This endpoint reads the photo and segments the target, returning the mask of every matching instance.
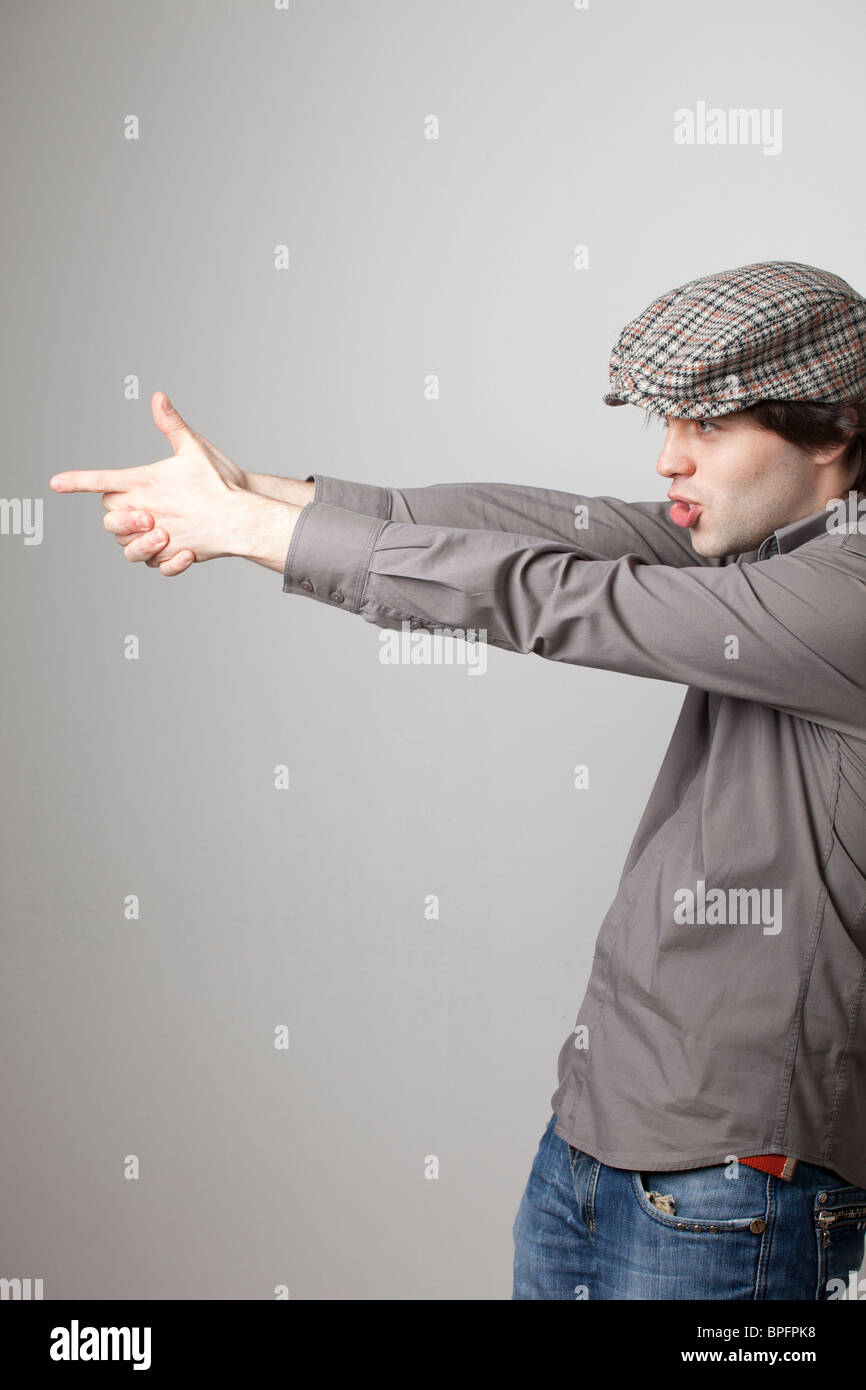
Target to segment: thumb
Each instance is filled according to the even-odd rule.
[[[156,392],[152,398],[152,411],[154,422],[169,441],[175,454],[179,452],[182,445],[191,442],[193,438],[193,433],[187,425],[164,392]]]

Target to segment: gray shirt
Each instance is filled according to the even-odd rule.
[[[756,551],[718,558],[700,557],[661,501],[635,503],[510,484],[444,484],[400,490],[315,475],[315,498],[300,511],[286,557],[283,589],[352,612],[381,628],[484,630],[490,646],[689,686],[673,735],[597,939],[591,974],[575,1027],[560,1049],[557,1088],[551,1099],[560,1137],[609,1165],[644,1171],[691,1168],[760,1153],[783,1153],[833,1170],[855,1186],[866,1186],[866,633],[866,535],[830,527],[826,511],[778,528]]]

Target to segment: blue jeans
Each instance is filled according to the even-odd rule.
[[[557,1115],[552,1115],[541,1139],[513,1228],[515,1250],[513,1299],[674,1300],[821,1300],[856,1297],[866,1238],[866,1190],[851,1186],[832,1171],[800,1161],[790,1182],[740,1164],[735,1178],[725,1177],[731,1169],[724,1164],[682,1171],[643,1173],[611,1167],[565,1142],[553,1132]],[[866,1280],[858,1295],[866,1299]]]

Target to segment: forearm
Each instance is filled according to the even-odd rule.
[[[313,499],[315,487],[314,481],[306,482],[273,475],[245,472],[246,486],[249,491],[257,495],[273,499],[295,506],[301,507]]]

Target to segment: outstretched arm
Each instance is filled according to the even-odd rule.
[[[315,473],[301,480],[244,471],[201,434],[191,430],[161,391],[151,399],[154,422],[171,444],[175,458],[139,469],[83,472],[57,475],[50,482],[55,491],[101,491],[106,512],[105,527],[125,549],[129,560],[142,560],[171,577],[184,572],[192,563],[227,553],[219,544],[275,569],[279,541],[287,541],[297,512],[312,502],[322,502],[380,520],[517,534],[561,541],[574,547],[583,559],[612,559],[631,554],[647,564],[719,566],[730,561],[696,556],[687,534],[671,522],[664,501],[629,503],[611,496],[592,496],[506,483],[446,483],[404,490],[346,481]],[[199,530],[197,548],[192,547],[188,521],[168,512],[160,488],[168,483],[176,506],[178,485],[192,484],[202,495],[187,497],[199,528],[206,519],[201,507],[226,500],[224,493],[233,492],[230,533],[220,540]],[[274,543],[269,559],[249,555],[253,530],[270,534]],[[289,510],[268,506],[276,501]]]
[[[138,534],[126,544],[127,556],[164,566],[226,555],[242,556],[283,574],[283,590],[341,608],[383,628],[476,630],[492,645],[553,660],[664,680],[764,704],[861,738],[866,737],[866,645],[858,617],[864,610],[866,581],[862,538],[822,532],[793,552],[750,563],[683,567],[647,563],[634,554],[600,560],[570,542],[491,530],[438,527],[365,515],[317,500],[300,507],[251,493],[233,477],[233,465],[188,428],[160,392],[153,400],[154,418],[173,445],[174,457],[140,469],[56,475],[51,484],[59,491],[104,491],[109,523],[113,512],[152,514],[157,535]]]
[[[822,532],[790,553],[724,567],[649,565],[631,553],[615,559],[588,559],[576,545],[518,534],[427,526],[366,517],[321,501],[299,512],[286,559],[283,589],[353,613],[381,628],[464,632],[474,628],[490,645],[551,660],[663,680],[769,706],[860,738],[866,737],[866,651],[861,616],[866,602],[866,570],[862,538]]]
[[[314,472],[303,481],[247,473],[247,486],[257,493],[301,505],[314,500],[373,517],[417,524],[527,534],[542,538],[577,543],[586,557],[614,559],[630,553],[647,563],[680,566],[706,565],[713,568],[733,561],[733,557],[703,557],[694,550],[688,533],[670,521],[668,501],[627,502],[608,494],[595,496],[511,483],[486,482],[442,483],[406,489],[349,481]]]

